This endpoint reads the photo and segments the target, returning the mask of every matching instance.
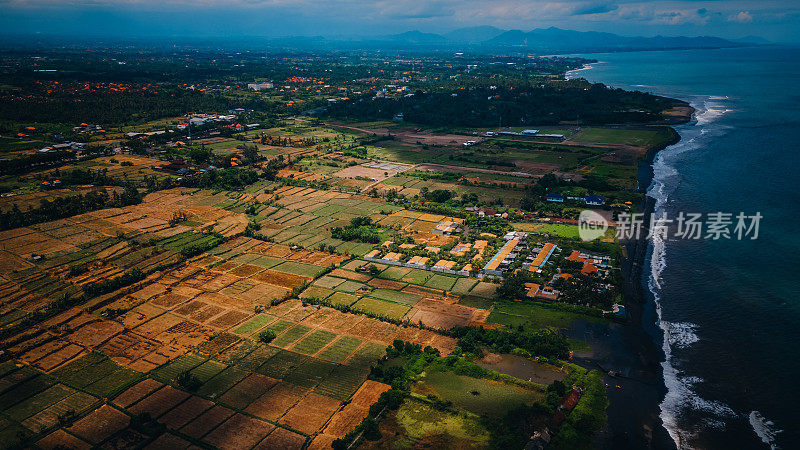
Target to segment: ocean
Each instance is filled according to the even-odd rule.
[[[697,111],[691,123],[676,126],[682,141],[658,153],[653,164],[654,177],[647,193],[656,200],[656,215],[674,219],[681,213],[731,213],[735,217],[738,213],[761,214],[758,239],[708,239],[652,238],[642,282],[651,296],[642,324],[664,352],[663,371],[667,393],[659,406],[661,419],[678,447],[719,449],[800,448],[800,385],[800,265],[795,259],[800,257],[800,188],[800,48],[772,46],[729,49],[619,53],[580,55],[600,61],[568,75],[621,88],[644,91],[689,101]]]

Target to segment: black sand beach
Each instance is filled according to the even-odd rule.
[[[608,423],[596,440],[597,448],[612,449],[676,449],[675,444],[661,423],[659,405],[666,391],[663,381],[661,363],[664,354],[657,344],[661,340],[660,331],[655,325],[656,319],[653,302],[645,289],[642,271],[648,252],[647,230],[646,226],[638,239],[623,241],[627,256],[622,262],[622,271],[625,282],[625,297],[628,320],[624,323],[597,324],[585,321],[576,322],[568,333],[569,337],[584,340],[592,347],[592,352],[574,355],[573,362],[587,368],[615,372],[615,376],[606,375],[605,380],[610,405],[608,409]],[[646,190],[652,179],[652,161],[657,152],[680,141],[680,137],[676,132],[673,140],[667,144],[649,151],[639,170],[639,184],[642,191]],[[638,209],[648,218],[653,210],[655,200],[646,196]]]

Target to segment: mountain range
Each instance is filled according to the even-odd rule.
[[[491,26],[477,26],[457,29],[443,34],[424,32],[416,30],[395,34],[363,37],[323,37],[303,38],[297,37],[280,39],[284,44],[293,41],[300,44],[329,47],[360,48],[372,48],[429,50],[506,51],[525,51],[545,53],[592,52],[615,51],[736,47],[746,45],[758,45],[767,43],[762,38],[754,37],[732,40],[709,36],[658,36],[650,37],[636,36],[632,37],[603,32],[585,32],[561,29],[555,27],[535,29],[527,32],[520,30],[505,30]]]

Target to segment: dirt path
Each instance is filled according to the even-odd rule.
[[[465,173],[472,172],[494,174],[506,175],[529,178],[534,176],[532,174],[524,172],[517,172],[488,169],[476,168],[460,166],[446,165],[430,163],[423,163],[415,166],[414,168],[421,170],[437,170],[461,173]]]
[[[485,139],[479,136],[455,134],[443,134],[431,133],[420,131],[414,131],[406,129],[401,129],[375,128],[367,129],[347,125],[330,123],[323,123],[323,125],[335,128],[343,128],[369,134],[386,135],[391,135],[401,142],[414,144],[418,143],[433,145],[461,145],[465,142],[470,141],[474,141],[479,142]]]
[[[642,151],[646,150],[646,147],[623,144],[600,143],[594,142],[583,142],[566,140],[558,142],[534,140],[525,140],[506,138],[493,138],[494,140],[511,142],[524,143],[559,145],[582,147],[603,148],[615,150],[629,150]]]

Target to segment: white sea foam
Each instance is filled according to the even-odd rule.
[[[688,446],[694,437],[696,430],[682,427],[679,419],[684,412],[690,410],[703,412],[709,415],[704,425],[716,428],[725,425],[721,418],[737,416],[736,412],[722,402],[706,400],[697,395],[693,388],[696,384],[701,383],[702,379],[683,373],[678,367],[673,355],[673,350],[687,348],[700,339],[697,325],[686,322],[671,323],[663,318],[660,293],[662,286],[661,276],[667,265],[667,242],[660,236],[651,237],[652,251],[650,264],[651,270],[648,284],[654,298],[659,327],[663,333],[662,348],[666,358],[662,364],[664,380],[667,392],[660,406],[661,412],[660,416],[666,429],[679,448]],[[655,199],[655,213],[663,211],[671,194],[680,184],[680,176],[672,162],[679,154],[697,149],[705,135],[711,131],[708,125],[730,111],[726,106],[723,98],[704,97],[693,105],[696,109],[695,122],[696,129],[686,133],[685,139],[659,153],[653,163],[653,181],[648,190],[648,195]]]
[[[570,80],[570,79],[579,78],[582,76],[581,73],[592,69],[597,65],[603,63],[599,61],[599,62],[587,64],[583,65],[581,68],[570,70],[565,72],[565,79]]]
[[[697,327],[695,324],[684,322],[679,322],[677,323],[668,323],[669,335],[669,342],[670,346],[680,348],[685,348],[700,340],[695,331]]]
[[[661,288],[661,275],[666,267],[666,241],[659,236],[652,236],[651,272],[648,282],[649,289],[653,295],[659,326],[663,333],[662,348],[666,358],[662,364],[664,381],[667,392],[660,406],[660,417],[667,431],[680,450],[693,447],[691,443],[698,430],[682,426],[678,421],[683,412],[689,410],[704,412],[710,416],[702,419],[702,423],[709,428],[724,429],[725,422],[719,419],[743,416],[724,403],[704,399],[694,392],[693,386],[704,381],[700,378],[682,373],[676,366],[677,362],[673,360],[673,349],[684,349],[699,341],[696,324],[685,322],[671,323],[663,319],[660,292]],[[680,183],[680,174],[669,160],[685,152],[699,148],[702,138],[724,132],[726,126],[715,124],[713,129],[708,126],[724,115],[734,111],[726,107],[730,98],[726,96],[700,96],[692,105],[695,109],[694,115],[696,130],[694,136],[684,136],[680,142],[658,153],[653,163],[653,179],[647,194],[655,200],[654,212],[659,213],[664,210],[670,195]],[[757,410],[749,413],[749,422],[760,439],[772,449],[776,449],[775,438],[782,430],[777,429],[772,421],[767,420]],[[593,69],[594,63],[566,73],[566,79],[578,78],[581,72]],[[649,87],[643,84],[636,87]]]
[[[768,420],[758,411],[752,411],[749,415],[749,421],[753,429],[760,439],[772,449],[777,449],[776,440],[777,435],[783,431],[778,429],[777,429],[772,421]]]

